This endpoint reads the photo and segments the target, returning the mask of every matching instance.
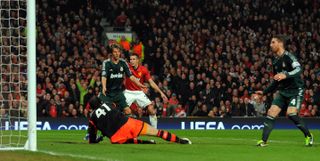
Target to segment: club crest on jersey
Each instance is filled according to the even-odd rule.
[[[123,71],[123,67],[120,67],[120,71],[122,72]]]
[[[142,75],[142,73],[140,72],[138,74],[140,78]]]
[[[284,69],[286,66],[284,62],[283,63],[282,65]]]

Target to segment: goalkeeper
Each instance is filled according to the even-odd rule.
[[[138,139],[138,136],[145,135],[159,137],[167,141],[183,144],[191,144],[190,140],[186,138],[180,138],[174,134],[163,130],[159,130],[142,121],[127,117],[118,110],[113,108],[111,104],[106,103],[102,103],[99,98],[94,96],[90,99],[89,104],[93,110],[90,115],[89,124],[89,143],[98,143],[103,139],[100,137],[97,138],[97,130],[101,131],[103,136],[107,136],[110,140],[112,144],[155,144],[154,140],[142,140]]]

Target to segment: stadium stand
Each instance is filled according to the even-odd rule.
[[[103,1],[104,0],[71,2],[71,0],[59,1],[42,0],[37,2],[38,27],[37,60],[37,105],[39,117],[84,117],[88,111],[85,107],[88,98],[84,95],[97,94],[101,85],[100,72],[102,61],[108,57],[108,53],[104,38],[102,34],[104,29],[101,23],[104,18],[110,26],[114,26],[116,31],[124,31],[126,27],[135,32],[138,38],[144,45],[144,64],[148,66],[159,87],[163,89],[171,100],[178,99],[168,103],[161,100],[157,94],[150,90],[148,94],[158,108],[158,116],[165,117],[174,117],[176,113],[185,112],[187,116],[227,117],[240,116],[262,116],[271,103],[272,95],[265,96],[261,101],[250,97],[254,90],[264,89],[268,84],[272,75],[271,68],[272,53],[269,48],[270,39],[273,34],[285,34],[289,36],[288,49],[296,54],[304,69],[302,76],[306,86],[303,111],[300,115],[306,117],[319,117],[320,95],[320,74],[319,70],[320,44],[320,3],[316,0],[310,1],[282,0],[284,1],[242,0],[165,0],[119,1],[115,0]],[[80,91],[77,81],[88,94],[84,94],[83,98],[80,102]],[[91,79],[95,80],[93,87],[88,89]]]

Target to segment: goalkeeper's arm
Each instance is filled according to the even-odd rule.
[[[90,119],[89,122],[88,130],[89,136],[89,144],[99,143],[99,142],[103,140],[103,136],[101,136],[97,137],[97,129],[94,124]]]

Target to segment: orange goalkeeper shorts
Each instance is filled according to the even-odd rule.
[[[120,144],[124,143],[129,139],[137,138],[140,134],[145,134],[147,130],[147,126],[145,126],[146,123],[142,122],[144,121],[133,119],[134,118],[129,118],[127,122],[112,136],[110,140],[112,144],[113,143]]]

